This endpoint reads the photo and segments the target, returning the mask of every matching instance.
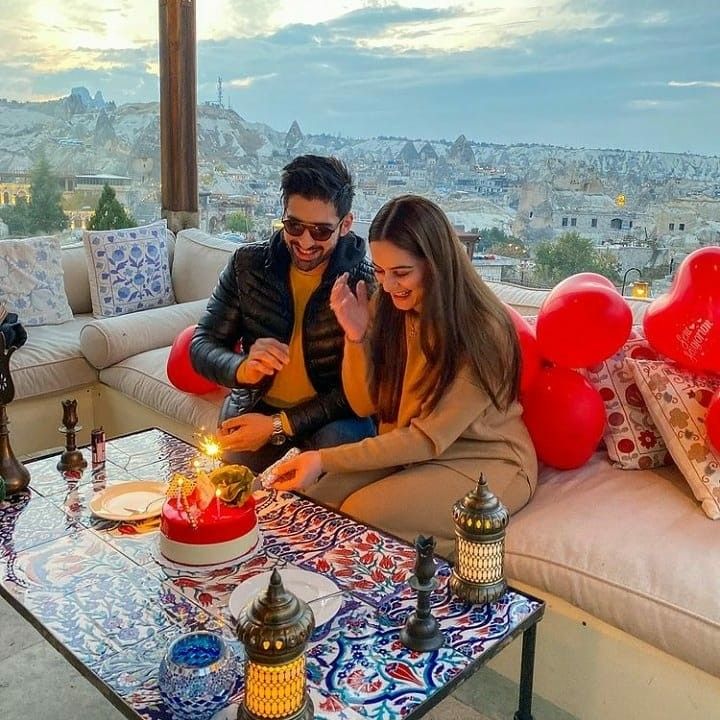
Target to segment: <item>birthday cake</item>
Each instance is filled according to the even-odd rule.
[[[210,474],[200,473],[193,479],[177,474],[171,479],[167,498],[162,508],[159,546],[161,554],[167,559],[180,564],[196,566],[228,563],[243,557],[255,547],[259,539],[254,499],[252,493],[253,473],[244,466],[230,465],[215,469]]]

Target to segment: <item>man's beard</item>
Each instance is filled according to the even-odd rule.
[[[293,264],[300,270],[304,272],[312,271],[324,263],[332,254],[332,250],[324,251],[323,246],[313,246],[311,255],[298,255],[297,250],[299,247],[299,243],[290,240],[288,247]]]

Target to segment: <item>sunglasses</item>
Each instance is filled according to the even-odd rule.
[[[284,229],[287,234],[293,237],[301,237],[306,229],[314,241],[323,242],[327,242],[343,221],[343,218],[334,226],[319,224],[306,223],[292,218],[283,218],[281,221]]]

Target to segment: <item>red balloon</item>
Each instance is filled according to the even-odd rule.
[[[532,439],[539,459],[548,465],[560,469],[570,469],[582,466],[596,450],[604,432],[606,420],[602,396],[584,377],[574,370],[558,367],[542,368],[535,383],[522,399],[524,410],[523,417]]]
[[[706,426],[708,438],[710,443],[716,451],[720,453],[720,389],[714,394],[710,403],[706,417]]]
[[[583,368],[591,366],[613,355],[628,339],[632,326],[632,312],[628,304],[608,279],[595,273],[579,273],[558,283],[548,294],[539,310],[536,331],[538,346],[542,357],[560,366],[570,368]]]
[[[648,308],[643,319],[644,333],[651,346],[659,352],[691,370],[720,372],[720,246],[700,248],[687,256],[680,266],[669,292],[653,301]]]
[[[192,325],[180,332],[175,339],[167,359],[166,370],[168,378],[175,387],[185,392],[196,394],[205,394],[218,388],[217,384],[204,377],[195,371],[191,363],[189,349],[196,325]]]
[[[541,368],[541,359],[535,335],[535,329],[520,313],[509,305],[505,305],[518,335],[522,359],[520,386],[521,395],[527,391],[533,384]]]

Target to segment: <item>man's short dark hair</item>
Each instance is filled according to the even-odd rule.
[[[338,218],[342,219],[350,212],[354,195],[353,179],[346,165],[336,157],[307,154],[297,157],[284,167],[281,179],[281,186],[283,206],[287,207],[288,200],[291,195],[299,195],[308,200],[317,199],[332,203],[336,210]]]

